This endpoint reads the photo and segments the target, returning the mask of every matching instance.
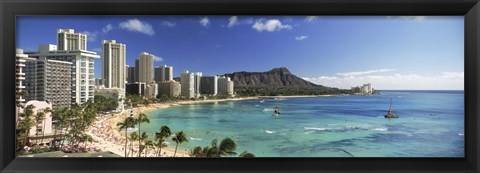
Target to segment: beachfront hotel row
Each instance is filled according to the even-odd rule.
[[[234,97],[234,84],[229,77],[221,76],[203,76],[201,72],[193,73],[185,70],[178,79],[173,77],[173,67],[165,65],[154,68],[154,55],[142,51],[135,61],[135,66],[131,67],[126,64],[126,45],[113,40],[102,40],[102,56],[87,49],[87,34],[75,33],[73,29],[57,29],[57,45],[47,44],[40,44],[37,51],[27,51],[17,48],[16,53],[16,117],[18,123],[18,115],[27,105],[35,105],[34,113],[47,108],[53,109],[57,107],[69,107],[75,104],[82,104],[99,96],[118,100],[119,104],[115,112],[124,112],[124,108],[126,95],[135,94],[148,98],[153,98],[159,96],[164,96],[186,98],[198,98],[216,96],[220,94]],[[45,120],[32,128],[31,139],[38,139],[38,134],[43,133],[45,138],[52,134],[52,123],[50,113],[47,113]],[[101,78],[95,78],[94,69],[94,60],[102,57],[102,73]],[[37,140],[48,144],[48,140]]]

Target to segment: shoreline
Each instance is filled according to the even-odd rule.
[[[122,112],[109,115],[101,115],[94,123],[94,127],[87,130],[87,134],[91,135],[95,139],[93,143],[103,151],[109,151],[124,157],[126,152],[122,149],[125,147],[125,136],[124,131],[120,132],[116,124],[120,122],[127,117],[129,117],[131,109],[126,109]],[[220,102],[264,99],[287,98],[324,97],[337,96],[335,95],[296,95],[292,96],[258,96],[244,97],[220,99],[196,100],[188,100],[175,102],[157,103],[150,104],[147,106],[142,106],[133,108],[134,117],[138,117],[139,113],[147,113],[158,110],[180,105],[186,105],[204,103]],[[175,145],[168,146],[162,149],[161,157],[172,157],[175,149]],[[188,149],[178,146],[176,157],[189,157]],[[134,149],[134,154],[138,155],[138,143],[134,143],[133,147]],[[150,151],[147,157],[158,157],[153,155]],[[128,150],[130,147],[130,140],[127,145]]]
[[[123,132],[118,131],[116,124],[120,122],[125,118],[129,116],[132,109],[126,109],[122,112],[109,115],[101,115],[94,123],[94,127],[87,130],[87,134],[91,135],[94,139],[93,145],[97,146],[103,151],[109,151],[114,153],[123,157],[125,156],[125,150],[123,150],[125,147],[125,136]],[[133,108],[134,117],[138,117],[139,113],[148,113],[156,110],[169,108],[170,107],[180,105],[185,105],[203,103],[234,101],[249,100],[256,99],[260,99],[257,97],[243,97],[241,98],[213,99],[209,100],[191,100],[175,102],[159,103],[149,104],[151,105]],[[162,149],[161,157],[173,157],[175,148],[173,144],[169,146]],[[176,157],[189,157],[188,149],[178,146]],[[133,149],[134,147],[134,154],[138,155],[138,143],[134,142]],[[147,157],[157,157],[150,151]],[[127,145],[127,149],[131,148],[130,147],[130,140]]]

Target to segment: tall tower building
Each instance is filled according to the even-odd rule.
[[[218,76],[205,76],[201,78],[201,94],[204,94],[213,96],[217,95],[218,91],[218,84],[219,80]]]
[[[102,45],[102,79],[104,80],[104,84],[106,88],[118,88],[125,89],[125,82],[126,78],[125,74],[126,50],[126,45],[124,44],[118,43],[114,40],[103,40]]]
[[[24,53],[22,49],[16,49],[16,93],[18,94],[22,92],[25,88],[24,84],[25,76],[23,69],[25,66],[25,62],[26,62],[25,58],[28,58],[28,55]],[[16,103],[19,104],[25,101],[25,98],[20,96],[21,97],[16,98]]]
[[[75,33],[73,29],[58,29],[57,32],[57,40],[58,50],[83,50],[83,51],[87,50],[87,38],[86,34],[79,33]]]
[[[173,68],[172,66],[162,65],[164,66],[156,67],[155,66],[154,78],[156,83],[167,81],[173,80]]]
[[[194,98],[194,87],[195,82],[194,79],[194,75],[193,73],[189,73],[189,71],[188,70],[183,73],[182,73],[180,78],[181,90],[181,96],[189,98]]]
[[[137,59],[135,68],[136,70],[135,74],[135,78],[136,82],[146,83],[148,84],[154,81],[154,75],[153,77],[154,71],[154,62],[153,64],[154,59],[153,55],[150,54],[146,52],[142,52]],[[138,79],[137,77],[138,75]]]
[[[30,100],[47,101],[51,103],[55,107],[68,107],[72,104],[71,99],[71,89],[72,75],[71,77],[72,62],[54,60],[50,60],[45,57],[40,57],[38,58],[26,58],[26,69],[25,67],[26,78],[25,82],[28,93],[27,101],[31,101]]]
[[[71,104],[82,104],[86,102],[90,99],[93,100],[94,98],[94,89],[95,85],[94,70],[94,58],[99,58],[101,57],[94,52],[82,50],[67,50],[59,51],[55,45],[39,45],[39,51],[35,52],[24,52],[30,57],[38,59],[44,57],[49,60],[53,60],[71,62],[71,75],[70,73],[71,81]]]
[[[136,68],[134,67],[128,67],[127,72],[127,83],[134,83],[136,81],[135,78],[135,74]]]
[[[222,76],[218,78],[218,93],[227,94],[232,95],[234,91],[233,90],[233,81],[231,81],[230,77],[228,77]]]
[[[201,86],[201,82],[202,74],[201,72],[198,72],[194,74],[194,96],[195,98],[199,98],[201,93],[200,90]]]

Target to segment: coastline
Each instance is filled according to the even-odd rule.
[[[94,127],[87,130],[87,134],[91,135],[94,139],[93,145],[97,146],[103,151],[109,151],[114,153],[123,157],[125,155],[125,151],[123,150],[125,146],[125,134],[119,131],[116,124],[120,122],[124,119],[129,116],[131,109],[125,109],[122,113],[118,113],[109,115],[101,115],[94,123]],[[156,103],[144,106],[133,108],[134,117],[137,117],[141,113],[146,113],[154,111],[159,109],[163,109],[179,105],[184,105],[202,103],[220,102],[259,99],[259,97],[243,97],[239,98],[216,99],[206,100],[191,100],[175,102],[161,103]],[[173,157],[175,149],[174,145],[163,148],[162,149],[161,157]],[[188,149],[178,146],[176,157],[189,157]],[[133,149],[134,147],[134,155],[138,155],[138,143],[134,142]],[[155,157],[152,152],[148,152],[148,157]],[[130,148],[130,140],[127,145],[127,148]]]
[[[129,116],[132,109],[125,109],[122,113],[118,113],[109,115],[101,115],[94,124],[94,127],[87,130],[87,134],[91,135],[94,139],[94,145],[99,147],[103,151],[109,151],[114,153],[123,157],[126,153],[123,149],[125,146],[125,136],[124,131],[120,132],[116,124],[120,122],[124,119]],[[173,106],[205,103],[220,102],[237,101],[261,99],[290,98],[299,98],[326,97],[337,96],[335,95],[295,95],[291,96],[260,96],[244,97],[220,99],[196,100],[188,100],[175,102],[157,103],[150,104],[147,106],[142,106],[133,108],[134,117],[138,117],[139,113],[148,113],[156,110],[169,108]],[[161,149],[162,153],[161,157],[173,157],[175,147],[172,145]],[[176,157],[189,157],[188,149],[178,146]],[[138,143],[134,142],[133,146],[134,150],[134,155],[138,155]],[[147,157],[158,157],[149,152]],[[130,148],[130,140],[127,146],[127,148]]]

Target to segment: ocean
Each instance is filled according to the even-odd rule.
[[[160,125],[167,125],[174,131],[184,130],[190,142],[179,144],[180,148],[189,150],[198,145],[203,146],[209,145],[214,138],[222,139],[230,136],[237,144],[237,154],[246,150],[260,157],[464,157],[464,91],[382,91],[381,94],[362,96],[353,95],[345,96],[313,97],[235,101],[184,105],[175,106],[150,112],[147,115],[150,120],[150,124],[142,124],[142,131],[146,131],[153,140],[155,130],[159,131]],[[401,117],[397,119],[387,119],[382,116],[387,113],[391,99],[392,98],[394,112]],[[277,117],[272,114],[277,105],[282,113]],[[168,146],[175,146],[174,142],[168,139]]]

